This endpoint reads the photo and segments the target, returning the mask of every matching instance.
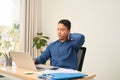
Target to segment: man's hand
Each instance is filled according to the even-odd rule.
[[[33,60],[34,64],[36,61],[34,58]]]

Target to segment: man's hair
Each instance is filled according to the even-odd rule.
[[[58,24],[60,23],[66,26],[69,31],[71,28],[71,22],[70,21],[66,19],[63,19],[59,21]]]

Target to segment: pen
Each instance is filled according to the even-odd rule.
[[[5,56],[7,55],[3,54],[5,58],[7,57]]]
[[[6,53],[4,54],[3,52],[4,57],[7,59],[8,59],[8,57]]]

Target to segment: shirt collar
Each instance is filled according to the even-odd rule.
[[[66,40],[63,42],[62,43],[59,39],[58,42],[59,44],[63,44],[67,42],[71,41],[71,38],[70,40]]]

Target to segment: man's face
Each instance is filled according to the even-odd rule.
[[[57,29],[57,33],[59,40],[65,41],[64,40],[68,39],[68,36],[70,32],[69,28],[68,30],[67,27],[63,24],[59,23]]]

